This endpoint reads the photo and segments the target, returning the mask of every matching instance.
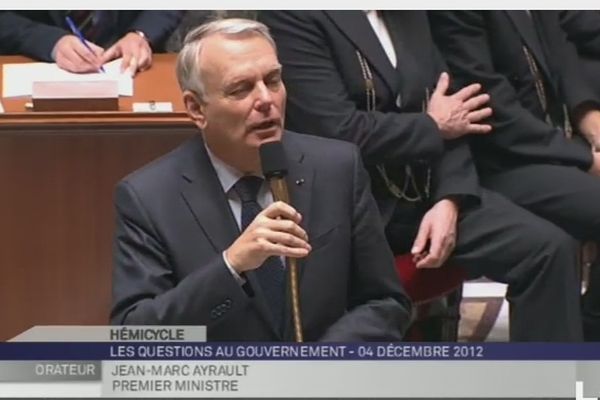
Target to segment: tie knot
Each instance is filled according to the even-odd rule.
[[[237,193],[243,203],[248,202],[256,202],[258,193],[263,182],[263,178],[258,177],[254,176],[244,176],[238,180],[234,186],[234,189]]]

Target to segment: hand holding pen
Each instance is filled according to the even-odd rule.
[[[74,35],[66,35],[59,39],[54,47],[52,54],[54,59],[59,67],[68,71],[77,73],[104,72],[102,66],[101,57],[104,53],[104,49],[92,43],[85,40],[71,19],[67,16],[66,21]]]

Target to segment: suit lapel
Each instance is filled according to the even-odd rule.
[[[420,106],[425,96],[425,87],[434,87],[437,79],[430,76],[430,66],[433,61],[428,55],[424,55],[422,51],[431,49],[428,44],[423,45],[417,40],[409,40],[413,37],[423,37],[419,33],[427,27],[425,18],[421,19],[415,12],[402,10],[404,11],[383,11],[383,16],[396,53],[397,59],[396,75],[399,81],[398,89],[401,93],[403,107],[410,105],[414,107]]]
[[[527,15],[526,11],[520,10],[513,10],[511,11],[505,11],[513,25],[519,33],[528,49],[532,52],[535,59],[548,80],[551,81],[552,77],[541,45],[539,36],[535,29],[534,21]]]
[[[314,182],[314,169],[305,163],[305,154],[298,150],[298,146],[290,145],[288,138],[290,135],[285,134],[283,140],[287,158],[289,161],[289,169],[287,179],[286,179],[292,205],[302,216],[301,226],[306,230],[310,239],[311,205],[311,198]],[[299,275],[302,272],[304,263],[300,260],[298,260]]]
[[[183,178],[181,193],[193,216],[217,253],[221,253],[225,249],[231,245],[240,234],[239,229],[217,175],[205,149],[203,140],[199,136],[192,140],[181,174]],[[249,272],[245,275],[255,292],[256,297],[255,302],[258,310],[266,323],[276,336],[282,335],[276,327],[268,305],[255,272]],[[303,198],[302,194],[298,197]]]
[[[228,203],[228,200],[223,190],[206,151],[202,140],[199,136],[192,141],[190,150],[187,155],[187,159],[181,172],[184,179],[181,190],[182,195],[192,214],[211,243],[216,252],[221,252],[231,244],[240,233]]]
[[[294,143],[294,139],[291,134],[284,134],[283,141],[285,151],[288,162],[288,175],[286,179],[291,202],[294,207],[302,216],[301,226],[306,230],[310,238],[311,233],[310,229],[311,225],[311,200],[315,177],[315,173],[314,168],[308,165],[305,154],[300,150],[298,145]],[[293,320],[291,298],[289,282],[289,274],[286,280],[286,296],[285,319],[286,323],[284,327],[283,337],[287,340],[292,340],[293,336]],[[298,286],[301,286],[302,279],[305,268],[305,261],[302,259],[297,260],[298,278]]]
[[[338,28],[354,45],[359,52],[367,59],[372,67],[378,72],[382,79],[393,93],[397,92],[398,83],[396,71],[390,62],[386,54],[370,24],[367,17],[363,11],[324,11],[325,14]]]

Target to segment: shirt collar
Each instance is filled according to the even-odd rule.
[[[218,178],[225,193],[228,193],[237,182],[240,178],[244,176],[240,171],[226,163],[214,154],[206,144],[204,143],[207,153],[212,164],[217,174]],[[261,178],[264,176],[260,176]]]

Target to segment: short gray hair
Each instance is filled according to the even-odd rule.
[[[205,100],[205,91],[199,63],[200,54],[204,39],[210,36],[218,34],[237,37],[262,36],[276,49],[275,43],[269,32],[268,28],[263,24],[257,21],[239,18],[230,18],[228,19],[220,19],[206,23],[194,29],[187,34],[184,40],[182,48],[178,55],[176,68],[177,78],[182,91],[188,90],[193,92],[198,96],[199,100]]]

